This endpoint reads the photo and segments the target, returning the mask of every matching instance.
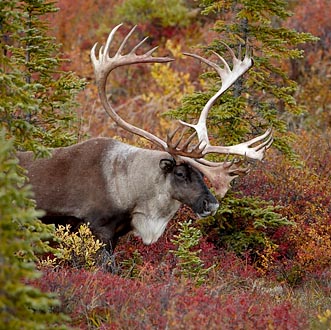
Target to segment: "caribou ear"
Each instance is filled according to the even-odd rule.
[[[173,169],[176,164],[175,160],[171,159],[161,159],[159,165],[162,170],[166,173],[170,173]]]

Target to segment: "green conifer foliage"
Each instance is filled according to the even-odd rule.
[[[43,224],[36,218],[41,215],[35,211],[30,187],[24,184],[24,174],[13,155],[14,149],[31,150],[38,155],[47,154],[48,148],[72,144],[77,141],[77,122],[75,112],[75,96],[85,83],[74,75],[63,71],[61,67],[64,63],[58,52],[59,48],[54,39],[48,36],[47,16],[57,11],[53,2],[44,0],[8,1],[0,1],[0,177],[0,329],[50,329],[65,328],[59,324],[64,322],[64,317],[52,313],[53,308],[60,303],[51,295],[39,291],[26,283],[42,274],[36,271],[35,263],[37,255],[53,251],[46,243],[54,237],[54,228]]]
[[[197,249],[202,235],[201,231],[199,229],[192,226],[192,219],[187,221],[181,222],[179,224],[179,234],[174,236],[174,237],[171,241],[177,248],[177,250],[170,250],[177,258],[177,272],[182,276],[195,282],[198,286],[204,283],[207,277],[208,273],[214,266],[208,267],[210,268],[205,268],[204,264],[199,255],[202,249]]]
[[[213,14],[216,18],[214,29],[220,36],[204,49],[207,57],[214,51],[225,57],[231,65],[231,56],[222,42],[226,42],[237,55],[240,46],[244,55],[247,41],[253,50],[254,67],[234,84],[231,90],[226,92],[214,106],[208,117],[209,131],[214,144],[230,145],[246,140],[254,135],[261,134],[269,125],[274,128],[276,138],[274,145],[289,157],[293,156],[289,143],[290,135],[286,133],[289,128],[287,124],[293,116],[300,116],[305,109],[296,102],[294,95],[298,85],[290,79],[286,71],[286,60],[302,57],[304,53],[296,48],[298,44],[316,40],[313,36],[307,33],[301,33],[282,27],[281,23],[291,15],[286,8],[287,1],[241,0],[201,0],[202,14],[206,15]],[[213,71],[204,76],[210,78],[209,90],[205,92],[191,95],[185,98],[182,107],[172,114],[176,117],[194,121],[207,101],[220,87],[220,80]]]
[[[245,254],[248,251],[254,255],[264,249],[270,241],[269,237],[278,227],[294,225],[295,224],[279,213],[281,207],[276,207],[271,203],[254,197],[236,196],[230,192],[223,199],[216,216],[199,220],[199,222],[204,228],[205,233],[213,233],[210,235],[216,237],[215,244],[233,251],[239,255]]]
[[[16,146],[24,150],[32,150],[40,154],[44,154],[48,147],[54,147],[72,144],[77,140],[77,122],[74,110],[76,105],[75,96],[84,85],[83,80],[78,79],[74,74],[62,71],[60,66],[64,63],[59,54],[59,46],[55,42],[54,38],[47,36],[47,31],[49,27],[47,23],[47,16],[56,11],[54,2],[36,0],[22,1],[0,1],[0,124],[5,127],[8,137],[14,137]]]
[[[19,174],[20,170],[17,164],[17,160],[13,157],[13,143],[5,139],[3,130],[0,134],[0,329],[6,330],[31,329],[60,329],[59,323],[64,321],[63,316],[52,313],[52,308],[58,305],[58,301],[52,296],[24,283],[41,275],[36,269],[34,261],[40,252],[51,251],[46,241],[51,238],[54,229],[41,223],[36,218],[39,214],[34,208],[30,200],[31,192],[29,186],[23,186],[24,177]]]
[[[163,0],[159,1],[137,0],[125,0],[122,4],[115,7],[116,16],[116,20],[122,22],[127,21],[133,24],[142,24],[151,23],[162,26],[164,28],[171,26],[186,26],[189,22],[190,19],[189,10],[186,6],[185,1],[179,0]]]

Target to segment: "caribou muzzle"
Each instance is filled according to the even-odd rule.
[[[204,198],[199,198],[196,203],[192,206],[193,211],[197,214],[199,218],[207,217],[207,216],[215,214],[219,206],[219,204],[215,197],[213,195],[206,196],[202,197]]]

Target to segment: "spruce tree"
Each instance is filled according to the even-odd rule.
[[[45,329],[62,328],[63,317],[52,313],[53,308],[59,303],[54,297],[27,284],[29,280],[41,276],[35,265],[37,255],[52,251],[47,242],[54,237],[54,227],[44,225],[36,218],[42,214],[35,211],[30,188],[25,184],[24,175],[14,156],[14,149],[34,151],[38,156],[47,154],[48,148],[72,144],[77,141],[77,122],[75,114],[75,96],[86,83],[69,72],[65,72],[60,68],[64,61],[58,52],[59,48],[54,39],[48,36],[47,16],[57,11],[52,1],[40,0],[18,1],[14,0],[0,2],[0,170],[0,329]]]
[[[0,131],[0,326],[0,330],[39,329],[56,329],[65,328],[59,325],[64,322],[63,315],[52,314],[52,309],[60,303],[50,294],[42,292],[38,289],[26,284],[27,281],[38,277],[42,274],[37,271],[35,264],[36,257],[39,253],[51,251],[46,241],[53,237],[53,229],[43,224],[35,218],[39,215],[30,199],[32,195],[29,186],[23,186],[24,178],[14,156],[13,142],[6,140],[4,131]]]
[[[59,54],[59,47],[53,38],[47,35],[48,28],[47,16],[57,11],[53,2],[36,0],[22,1],[11,0],[0,2],[0,114],[1,125],[6,129],[8,137],[14,137],[16,146],[20,149],[33,151],[39,154],[44,154],[48,147],[54,147],[72,144],[77,141],[77,122],[74,110],[76,105],[75,96],[84,85],[84,81],[77,78],[73,73],[60,70],[64,61]]]
[[[212,15],[215,19],[214,29],[220,37],[204,48],[207,57],[213,51],[223,55],[231,65],[231,56],[222,42],[226,43],[237,55],[240,47],[244,53],[248,42],[253,51],[254,67],[236,82],[233,88],[225,93],[215,104],[208,117],[209,131],[215,144],[229,145],[241,142],[251,137],[262,133],[267,127],[272,126],[274,130],[275,140],[273,145],[291,158],[293,154],[289,144],[288,123],[290,118],[301,115],[304,111],[304,107],[296,102],[294,94],[297,88],[296,82],[291,80],[286,70],[286,61],[302,57],[304,53],[296,48],[298,44],[316,40],[310,33],[300,33],[282,26],[281,23],[292,14],[286,9],[287,2],[281,0],[275,1],[253,0],[200,0],[203,15]],[[204,76],[210,78],[210,88],[207,92],[193,94],[186,97],[181,108],[171,114],[176,117],[192,120],[197,117],[206,102],[220,87],[219,77],[212,71]]]

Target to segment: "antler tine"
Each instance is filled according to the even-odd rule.
[[[181,135],[177,141],[173,143],[173,139],[175,135],[178,132],[179,128],[178,126],[173,132],[168,134],[167,137],[167,150],[170,154],[183,156],[192,158],[197,159],[203,157],[203,153],[204,147],[203,145],[201,149],[201,142],[200,142],[195,146],[189,150],[189,146],[195,137],[197,132],[193,132],[188,138],[185,142],[180,148],[178,147],[183,139],[186,129],[182,131]]]
[[[236,161],[237,163],[241,161],[242,162],[241,160],[237,160],[234,158],[230,161],[228,161],[228,158],[229,154],[228,154],[223,164],[224,167],[227,168],[231,167]]]
[[[273,141],[272,134],[272,130],[268,129],[265,133],[257,137],[245,142],[236,145],[228,146],[215,146],[207,145],[204,151],[204,155],[211,153],[217,153],[222,154],[227,153],[245,156],[250,159],[254,160],[258,160],[260,161],[264,158],[265,152],[271,145]],[[255,146],[253,145],[257,143],[261,143]]]
[[[171,132],[168,131],[167,135],[167,139],[170,140],[172,140],[176,133],[179,131],[180,127],[176,127],[175,130],[174,130]]]
[[[240,42],[238,49],[238,58],[241,59],[242,57],[242,46]],[[248,45],[247,46],[248,48]]]
[[[136,29],[137,27],[137,25],[135,25],[129,32],[125,37],[116,53],[116,55],[121,55],[121,53],[127,43],[127,42]],[[136,50],[144,44],[147,39],[148,41],[148,36],[143,39],[136,45],[132,49],[129,53],[129,55],[136,55]],[[157,45],[156,47],[155,47],[148,51],[142,56],[147,57],[148,57],[152,55],[158,47]],[[121,24],[117,26],[119,27],[123,25]]]
[[[235,177],[240,176],[244,176],[248,174],[251,170],[251,165],[249,164],[245,167],[240,167],[241,164],[237,164],[235,163],[229,168],[228,172],[230,176]],[[235,166],[235,168],[232,168],[232,166]]]
[[[238,58],[236,56],[232,49],[224,42],[222,41],[219,42],[222,43],[227,49],[228,50],[232,57],[232,59],[236,59],[240,58],[241,58],[241,45],[239,45],[238,56]]]
[[[196,54],[184,52],[183,54],[187,56],[195,58],[208,65],[212,67],[218,72],[220,68],[217,64],[211,61]],[[221,56],[214,52],[212,52],[221,58],[223,59],[225,65],[228,66],[227,64]]]
[[[246,157],[243,159],[235,159],[235,158],[230,161],[224,161],[223,163],[223,167],[228,170],[229,173],[232,173],[236,175],[244,175],[248,173],[251,169],[251,165],[249,162],[246,167],[239,167],[246,162],[247,162],[247,158]]]
[[[121,55],[121,53],[125,46],[127,42],[137,27],[137,25],[135,25],[129,32],[125,37],[122,42],[116,53],[116,55]],[[137,45],[139,45],[143,42],[141,42]],[[120,24],[119,27],[123,25],[121,24]],[[147,38],[148,37],[146,37],[143,41]],[[132,49],[135,50],[135,48]],[[133,51],[129,52],[132,53],[132,52]]]
[[[149,38],[147,37],[146,37],[138,43],[131,51],[130,54],[135,54],[136,50],[143,44],[145,43],[145,41]]]
[[[104,49],[104,54],[107,54],[109,59],[109,55],[110,46],[114,38],[115,34],[117,31],[123,24],[122,23],[118,25],[117,25],[110,33],[107,39]],[[99,58],[101,58],[100,52],[99,54]],[[100,47],[103,48],[103,47],[104,46]]]
[[[178,127],[172,132],[167,134],[167,146],[171,148],[176,149],[180,143],[183,137],[184,132],[183,131],[180,137],[175,144],[174,142],[173,144],[173,139],[177,132],[179,131],[180,127]]]
[[[270,148],[274,140],[272,134],[272,129],[268,129],[265,134],[268,133],[266,136],[267,136],[267,140],[259,145],[257,146],[256,150],[259,151],[262,149],[266,150]]]
[[[183,146],[184,149],[187,149],[190,144],[196,136],[198,134],[195,132],[193,132],[189,137]]]
[[[145,55],[148,56],[152,55],[152,53],[154,53],[157,48],[158,50],[158,46],[155,47],[148,51]]]
[[[221,77],[222,77],[224,73],[223,73],[225,70],[225,73],[229,74],[231,73],[231,69],[227,62],[226,61],[222,56],[217,53],[213,51],[211,52],[223,63],[224,67],[223,69],[221,68],[217,65],[214,66],[216,66],[215,70],[217,71],[220,76]],[[234,55],[233,51],[229,48],[231,51],[233,55],[233,59],[235,58]]]

